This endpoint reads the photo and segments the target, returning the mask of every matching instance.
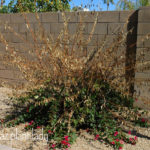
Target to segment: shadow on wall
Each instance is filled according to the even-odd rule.
[[[127,27],[128,34],[126,39],[127,43],[126,54],[126,59],[125,63],[126,61],[125,67],[126,65],[126,70],[125,74],[126,82],[128,83],[129,87],[129,91],[131,96],[133,96],[134,92],[135,92],[134,90],[135,74],[136,55],[136,51],[137,47],[136,42],[137,44],[137,33],[138,17],[138,10],[136,11],[129,17],[129,21]],[[130,32],[131,31],[133,32]]]

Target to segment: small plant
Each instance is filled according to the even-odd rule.
[[[139,119],[135,121],[135,124],[142,127],[150,127],[150,121],[149,123],[148,119],[143,118],[139,118]]]

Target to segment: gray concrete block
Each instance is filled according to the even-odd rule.
[[[11,14],[11,23],[25,23],[26,22],[25,19],[22,14],[18,13],[16,14]]]
[[[3,35],[4,39],[8,42],[12,42],[12,39],[14,34],[12,33],[3,33]],[[0,40],[1,42],[1,38]]]
[[[19,26],[19,32],[23,33],[27,32],[31,32],[31,29],[34,33],[34,25],[30,23],[29,25],[24,23],[22,24],[18,24]]]
[[[87,56],[91,56],[96,50],[97,52],[98,47],[96,46],[87,46]]]
[[[68,25],[68,29],[70,34],[74,34],[77,33],[78,25],[78,23],[69,23]]]
[[[112,46],[117,38],[117,35],[98,35],[98,44],[99,48],[102,47],[105,49],[109,47],[111,47],[111,44]]]
[[[69,23],[68,25],[68,29],[70,34],[77,34],[75,33],[80,32],[81,34],[81,32],[85,34],[89,33],[88,32],[88,24],[85,24],[85,23],[81,25],[78,23]]]
[[[142,48],[144,45],[144,36],[142,36],[138,35],[137,38],[137,45],[136,43],[137,48]]]
[[[21,73],[19,71],[9,70],[4,70],[0,71],[0,78],[9,79],[21,79],[22,77],[21,78]]]
[[[42,28],[43,28],[45,33],[50,33],[50,23],[42,23]]]
[[[150,110],[150,104],[149,100],[150,94],[150,87],[149,89],[150,85],[149,86],[139,85],[135,84],[135,88],[133,89],[135,89],[135,93],[137,101],[135,102],[134,103],[134,107],[138,107],[143,109],[146,110]],[[139,82],[142,83],[142,82],[143,81]]]
[[[0,44],[0,55],[3,51],[4,53],[6,49],[5,44],[1,43]]]
[[[78,22],[78,13],[76,12],[66,12],[64,13],[65,17],[65,18],[64,19],[62,14],[63,13],[59,13],[59,22],[61,22],[61,23],[65,21],[63,20],[66,18],[68,23],[73,22]]]
[[[81,57],[87,56],[87,46],[81,44],[77,44],[77,43],[73,45],[68,45],[66,46],[70,49],[68,49],[68,54],[72,55],[78,58]]]
[[[3,25],[5,24],[0,24],[0,32],[2,33],[6,32],[7,34],[9,32],[8,28],[8,24],[6,25],[7,24]]]
[[[16,87],[25,85],[27,82],[27,81],[20,79],[22,80],[15,79],[17,80],[11,79],[6,79],[0,78],[0,86],[1,86],[5,85],[2,83],[6,83],[10,88],[15,88]],[[14,150],[14,149],[7,149],[10,150]],[[15,150],[19,150],[20,149],[16,149]],[[10,148],[10,147],[9,146],[9,148]],[[2,150],[3,150],[3,149],[2,148]],[[4,150],[5,150],[5,149],[4,148]]]
[[[105,23],[97,23],[94,31],[94,34],[107,34],[107,24]],[[88,26],[88,33],[91,33],[92,29],[94,24],[93,23],[89,23]]]
[[[11,16],[10,14],[0,14],[0,24],[6,23],[10,23],[11,19],[10,20]]]
[[[95,20],[98,12],[85,12],[81,11],[83,12],[78,12],[79,16],[78,14],[78,22],[86,22],[93,23]]]
[[[35,34],[33,35],[29,32],[27,33],[26,34],[26,38],[27,42],[35,44],[34,43],[34,38],[36,38]]]
[[[146,6],[148,7],[141,7],[139,10],[139,14],[138,12],[139,16],[138,14],[138,20],[140,23],[143,22],[149,22],[150,24],[150,6]]]
[[[43,35],[43,33],[48,34],[50,33],[50,23],[43,23],[39,24],[37,23],[35,24],[34,25],[34,32],[36,33],[40,33],[38,34]]]
[[[98,45],[99,47],[102,46],[102,45],[106,39],[107,39],[108,35],[98,35],[97,39],[98,37]],[[107,44],[105,41],[105,46]]]
[[[24,43],[26,40],[26,34],[24,33],[20,33],[19,36],[15,35],[12,36],[11,42],[18,43]]]
[[[150,79],[150,70],[146,72],[136,72],[135,75],[135,79],[140,79],[145,80],[146,79]]]
[[[92,35],[91,39],[90,36],[90,34],[84,34],[82,40],[82,42],[86,44],[85,46],[97,46],[98,44],[98,35]]]
[[[142,69],[143,68],[147,70],[148,68],[150,70],[149,64],[146,64],[147,63],[145,62],[150,61],[150,49],[148,48],[137,48],[136,55],[137,65],[139,63],[143,63],[141,62],[145,63],[145,65],[140,66],[139,69]]]
[[[27,33],[27,42],[31,44],[29,45],[32,45],[37,44],[35,45],[45,43],[45,41],[49,36],[50,33],[48,32],[34,32],[33,34],[29,33]]]
[[[119,11],[105,11],[103,12],[99,12],[98,15],[98,22],[102,22],[106,23],[109,22],[107,23],[114,22],[119,22]]]
[[[18,34],[18,30],[19,26],[18,28],[19,24],[17,23],[7,23],[9,24],[4,24],[0,25],[0,30],[3,34],[4,33],[17,32]]]
[[[47,13],[41,13],[42,21],[43,22],[58,22],[58,13],[49,12]]]
[[[126,25],[125,27],[123,23],[109,23],[108,26],[108,34],[110,35],[114,34],[114,35],[119,33],[123,31],[123,33],[127,32],[127,30]]]
[[[41,20],[41,13],[36,13],[38,14],[34,13],[27,13],[25,14],[26,18],[26,22],[32,23],[36,23],[41,22],[42,18]]]
[[[2,61],[0,61],[0,70],[12,70],[19,71],[19,69],[17,68],[18,67],[13,64],[6,64]]]
[[[137,38],[137,47],[140,48],[141,47],[146,48],[150,48],[150,38],[146,38],[146,36],[142,35],[144,36],[140,36],[140,34]],[[147,37],[148,37],[148,36],[147,35]]]
[[[41,28],[39,24],[38,23],[34,23],[34,30],[32,31],[36,32],[34,33],[41,32]],[[41,24],[42,28],[43,28],[42,22]]]
[[[54,43],[52,44],[56,43],[57,39],[58,40],[59,33],[51,33],[47,35],[47,37],[51,43]],[[70,38],[70,40],[71,40],[71,39]]]
[[[20,53],[29,53],[27,52],[31,51],[35,49],[34,47],[34,44],[31,42],[26,42],[26,41],[22,43],[13,43],[13,46],[15,50],[16,51]]]
[[[51,23],[51,30],[50,28],[51,33],[55,33],[58,34],[63,30],[64,26],[64,24],[62,23]]]
[[[17,23],[10,23],[12,24],[8,24],[8,28],[11,28],[6,30],[8,30],[8,32],[16,33],[14,32],[18,33],[19,29],[19,24]]]
[[[150,33],[150,23],[138,23],[138,34],[142,35],[146,35],[146,34]]]
[[[120,11],[120,17],[119,22],[123,23],[127,22],[130,17],[131,17],[134,12],[135,11]],[[129,20],[133,22],[136,20]]]
[[[4,65],[3,61],[0,61],[0,70],[5,70],[6,69],[6,65]]]
[[[145,39],[144,42],[144,47],[149,48],[150,48],[150,36],[149,39]]]

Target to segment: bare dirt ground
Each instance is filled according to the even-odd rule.
[[[42,136],[40,138],[40,134],[42,135],[42,129],[39,129],[33,132],[31,131],[25,132],[24,128],[26,124],[21,124],[17,126],[9,128],[2,126],[0,126],[0,144],[9,146],[10,147],[17,148],[21,150],[48,150],[47,140],[46,135],[42,137]],[[108,146],[102,141],[96,141],[94,140],[94,136],[90,135],[85,131],[83,131],[80,137],[78,137],[76,141],[71,147],[71,148],[67,150],[113,150],[113,148],[108,145]],[[150,150],[150,128],[148,129],[136,127],[135,126],[134,130],[130,129],[132,132],[131,131],[131,136],[137,136],[138,138],[138,143],[135,145],[125,144],[123,148],[123,150]],[[6,115],[10,113],[11,109],[11,104],[7,95],[11,93],[11,90],[6,88],[0,88],[0,119],[3,119]]]

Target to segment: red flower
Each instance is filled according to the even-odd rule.
[[[122,140],[120,140],[120,144],[124,144],[124,141]]]
[[[119,142],[119,139],[116,139],[116,142]]]
[[[66,139],[64,140],[68,142],[69,141],[68,137],[70,136],[65,136],[64,139]]]
[[[136,135],[134,138],[136,141],[138,139]]]
[[[25,125],[26,128],[28,125]]]
[[[66,139],[70,136],[66,136],[64,138]]]
[[[29,112],[29,108],[27,108],[26,112]]]
[[[143,117],[141,120],[142,122],[146,122],[146,121]]]
[[[48,133],[51,133],[51,130],[48,130]]]
[[[70,143],[68,143],[67,146],[70,147]]]
[[[137,97],[135,100],[138,101]]]
[[[64,140],[68,142],[70,140],[67,138]]]
[[[50,134],[54,133],[50,130],[48,130],[48,133]]]
[[[118,134],[117,130],[114,134],[114,136],[117,136]]]
[[[52,148],[55,148],[56,145],[54,144],[52,144]]]
[[[86,132],[89,132],[89,129],[86,129]]]
[[[119,150],[123,149],[121,148],[123,147],[119,147]]]
[[[41,126],[37,126],[37,129],[41,128],[39,127]]]
[[[95,139],[96,141],[99,137],[98,133],[95,137]]]
[[[129,129],[128,134],[131,135],[131,131]]]
[[[32,125],[34,121],[32,120],[33,121],[29,122],[29,125]]]
[[[69,143],[67,142],[64,140],[63,141],[62,139],[61,144],[67,145]]]
[[[134,140],[131,138],[128,139],[132,142]]]
[[[110,143],[113,145],[116,143],[114,141]]]
[[[99,137],[99,134],[97,134],[96,137]]]
[[[31,121],[30,123],[29,121],[29,125],[32,125]]]

